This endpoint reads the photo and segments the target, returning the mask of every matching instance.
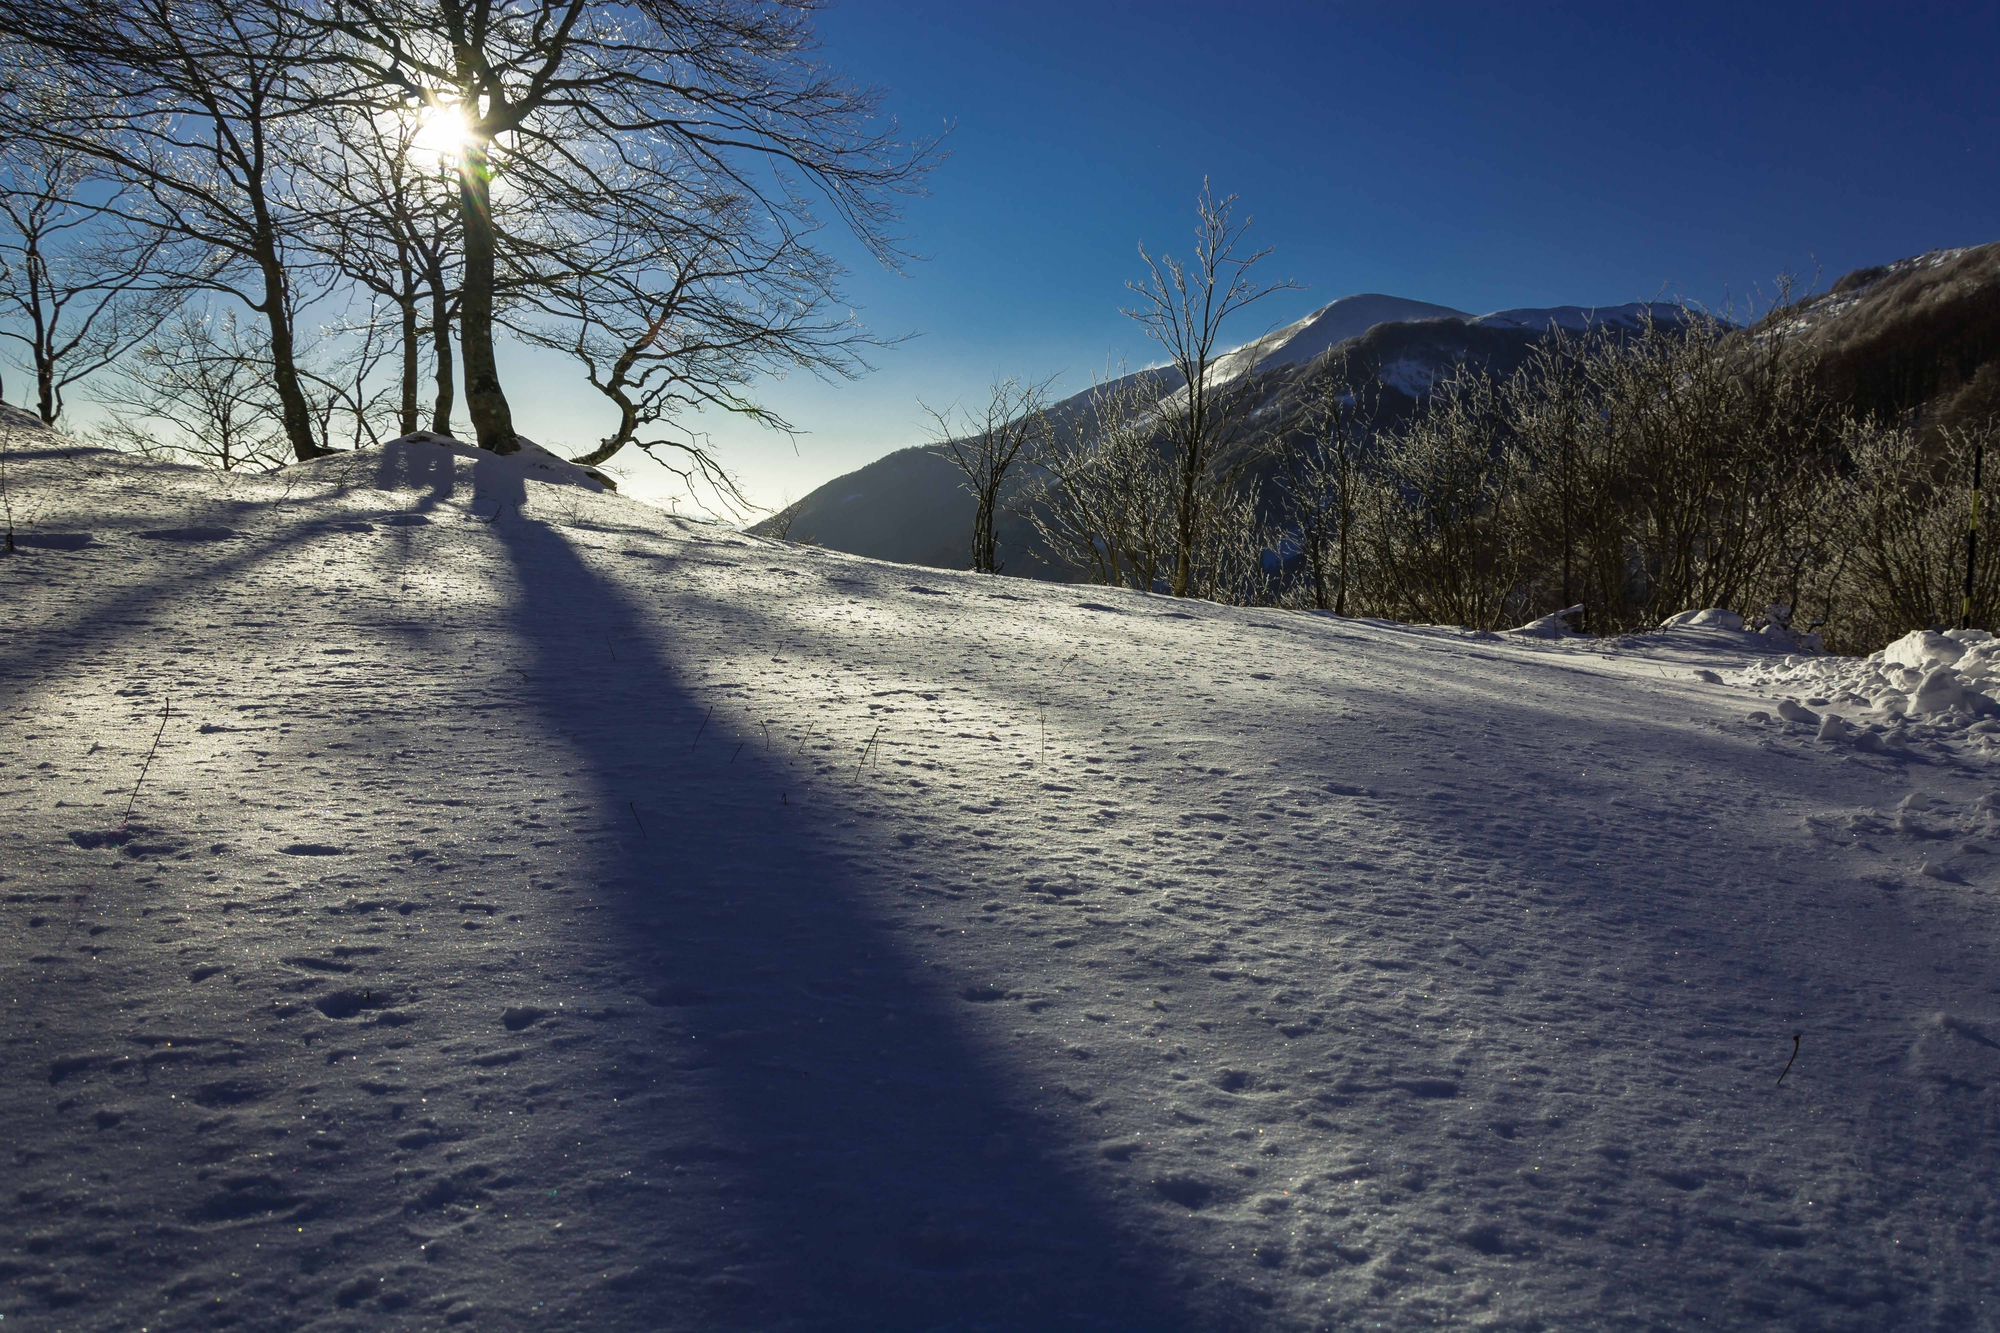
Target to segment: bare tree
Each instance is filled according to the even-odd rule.
[[[1837,553],[1826,613],[1835,646],[1853,650],[1876,646],[1908,631],[1968,618],[1976,625],[1992,625],[2000,615],[2000,550],[1981,542],[1973,568],[1970,614],[1964,606],[1968,527],[1978,509],[1991,509],[2000,491],[1994,468],[1981,469],[1978,505],[1974,505],[1974,455],[2000,447],[2000,431],[1993,423],[1929,433],[1912,424],[1887,424],[1860,418],[1845,423],[1841,443],[1846,465],[1830,500]]]
[[[321,355],[301,368],[314,415],[317,438],[332,443],[338,420],[346,423],[350,448],[378,445],[408,417],[407,378],[400,383],[384,382],[378,371],[391,360],[399,360],[408,371],[407,322],[384,317],[399,310],[396,302],[373,301],[360,317],[323,329],[317,345]]]
[[[779,508],[761,525],[764,535],[783,541],[792,541],[792,531],[805,503],[804,498],[794,500],[787,491]],[[813,544],[810,536],[799,539],[802,544]]]
[[[45,424],[54,425],[63,411],[65,389],[116,362],[157,329],[177,298],[150,285],[150,270],[160,248],[157,239],[106,223],[108,208],[84,198],[93,185],[86,158],[27,140],[14,140],[0,168],[0,337],[23,346],[34,383],[34,407]]]
[[[493,354],[496,296],[509,210],[529,214],[587,189],[603,207],[650,197],[631,177],[651,174],[665,199],[695,171],[754,201],[754,213],[811,230],[810,195],[817,195],[877,259],[894,263],[896,200],[915,189],[936,156],[929,145],[907,147],[873,124],[880,98],[814,63],[809,4],[781,5],[755,0],[641,0],[613,7],[581,0],[337,0],[324,10],[326,28],[349,42],[348,58],[368,87],[423,104],[463,122],[463,141],[458,154],[463,256],[459,313],[467,398],[480,446],[504,452],[516,448],[510,408]]]
[[[1538,495],[1544,502],[1537,512],[1545,523],[1544,541],[1553,548],[1560,566],[1559,602],[1565,609],[1583,600],[1583,579],[1577,567],[1582,528],[1593,516],[1604,517],[1611,497],[1593,493],[1589,485],[1592,436],[1601,416],[1588,380],[1587,364],[1609,352],[1603,334],[1578,335],[1553,324],[1504,388],[1501,406],[1507,415],[1514,447],[1522,452],[1526,469],[1538,482]]]
[[[1197,529],[1201,539],[1193,565],[1192,596],[1231,605],[1267,605],[1273,598],[1281,566],[1282,534],[1263,517],[1256,492],[1239,474],[1226,485],[1205,490],[1202,497],[1205,510]]]
[[[1685,609],[1736,605],[1748,598],[1810,510],[1813,475],[1831,451],[1834,424],[1829,405],[1817,389],[1811,364],[1793,354],[1781,330],[1751,342],[1717,318],[1692,309],[1672,326],[1650,319],[1634,338],[1587,363],[1630,508],[1629,528],[1643,585],[1637,592],[1647,620]]]
[[[932,420],[933,453],[952,463],[963,475],[965,488],[975,499],[975,514],[971,545],[971,568],[977,572],[997,574],[1001,567],[997,554],[996,518],[1001,494],[1011,468],[1024,457],[1032,458],[1044,450],[1051,433],[1046,411],[1055,375],[1038,382],[1009,378],[992,383],[985,406],[973,411],[922,407]]]
[[[723,411],[787,433],[791,424],[750,396],[749,385],[762,375],[801,369],[823,376],[851,376],[867,368],[859,349],[883,344],[835,306],[837,266],[782,225],[758,226],[754,201],[736,192],[701,196],[702,176],[664,193],[655,174],[602,198],[579,190],[550,219],[516,230],[517,252],[543,276],[523,275],[510,326],[526,340],[574,355],[584,367],[587,379],[618,410],[613,430],[577,462],[594,467],[629,446],[638,447],[679,477],[699,504],[704,490],[725,509],[749,507],[694,422],[702,412]]]
[[[425,127],[417,115],[371,107],[342,105],[328,108],[327,132],[309,163],[310,174],[328,202],[309,234],[316,249],[363,290],[393,306],[398,320],[399,375],[397,421],[402,435],[419,429],[419,392],[426,326],[435,387],[429,429],[448,434],[455,395],[451,348],[456,296],[452,270],[458,241],[455,193],[436,169],[444,157],[421,144]]]
[[[1219,485],[1215,469],[1236,437],[1245,405],[1247,374],[1230,378],[1218,373],[1221,328],[1232,315],[1277,291],[1297,289],[1289,280],[1259,285],[1250,272],[1270,252],[1268,248],[1241,255],[1236,252],[1252,220],[1233,221],[1234,195],[1216,200],[1206,178],[1197,205],[1196,245],[1192,262],[1185,264],[1164,254],[1155,259],[1141,244],[1139,254],[1148,271],[1146,278],[1126,284],[1140,299],[1136,307],[1124,311],[1164,348],[1170,364],[1182,376],[1183,388],[1161,405],[1172,450],[1175,489],[1173,507],[1176,544],[1171,589],[1174,596],[1190,596],[1207,491]]]
[[[184,458],[228,471],[246,467],[264,469],[283,464],[286,444],[269,373],[268,347],[242,327],[235,314],[188,305],[176,312],[125,366],[106,394],[113,407],[112,420],[101,434],[113,444],[151,455]]]
[[[1520,507],[1523,488],[1516,455],[1507,447],[1497,387],[1488,376],[1460,368],[1438,384],[1423,411],[1400,428],[1377,437],[1380,458],[1368,487],[1361,526],[1375,578],[1374,600],[1403,619],[1492,629],[1521,621],[1533,559],[1521,533]]]
[[[269,370],[290,450],[300,460],[327,452],[313,434],[311,409],[299,372],[295,321],[308,296],[300,290],[296,239],[304,228],[293,186],[326,100],[326,35],[285,6],[237,0],[0,0],[0,29],[16,94],[0,103],[0,135],[27,139],[55,151],[79,155],[122,188],[106,213],[149,229],[183,252],[175,281],[231,297],[259,314],[268,331]]]

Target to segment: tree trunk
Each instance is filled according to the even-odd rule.
[[[430,429],[436,434],[449,435],[451,430],[450,420],[455,406],[455,389],[449,296],[441,269],[432,271],[428,278],[432,295],[432,333],[436,393]]]
[[[997,497],[997,488],[987,488],[978,496],[973,543],[973,568],[975,572],[995,574],[997,544],[994,530],[994,513]]]
[[[612,368],[612,372],[599,388],[619,409],[619,422],[614,433],[589,452],[571,460],[581,466],[594,467],[606,462],[626,445],[636,439],[638,428],[638,406],[626,391],[630,382],[629,376],[641,353],[664,323],[664,316],[655,321],[646,339],[637,346],[628,347]]]
[[[1176,553],[1171,595],[1181,599],[1190,596],[1193,551],[1197,537],[1197,520],[1198,486],[1201,469],[1197,454],[1200,444],[1198,435],[1189,441],[1183,463],[1176,509]]]
[[[399,416],[399,433],[405,435],[413,434],[418,428],[419,343],[417,301],[414,290],[406,286],[406,294],[400,299],[401,313],[402,360],[401,394]]]
[[[459,179],[464,259],[460,313],[460,343],[465,372],[467,405],[479,447],[507,455],[519,449],[512,422],[510,408],[499,379],[493,343],[496,255],[496,233],[490,210],[490,165],[484,143],[467,144]]]
[[[311,409],[299,380],[285,273],[275,245],[274,231],[268,222],[262,222],[254,250],[264,279],[264,297],[261,307],[269,328],[274,386],[280,399],[282,419],[288,441],[297,461],[306,461],[336,452],[321,445],[314,434]]]
[[[1315,525],[1311,535],[1311,570],[1314,580],[1315,608],[1323,611],[1332,609],[1328,588],[1326,565],[1326,544],[1321,526]]]
[[[1333,610],[1336,615],[1344,617],[1347,613],[1347,592],[1349,584],[1350,550],[1350,535],[1352,531],[1353,519],[1352,509],[1343,501],[1338,553],[1337,586]],[[1343,481],[1343,498],[1350,493],[1349,488],[1351,482]]]
[[[55,359],[52,353],[53,332],[46,326],[43,314],[44,298],[42,278],[46,273],[46,265],[40,254],[37,241],[31,237],[28,242],[26,264],[29,287],[29,308],[32,318],[32,345],[38,398],[38,414],[45,425],[54,426],[58,413],[55,397]]]

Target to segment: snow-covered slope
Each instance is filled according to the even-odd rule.
[[[2000,1301],[1994,774],[1983,727],[1895,722],[1879,754],[1818,735],[1739,682],[1759,657],[1753,637],[1700,625],[1619,645],[1467,634],[922,570],[756,540],[447,449],[420,476],[361,454],[248,480],[41,444],[6,461],[22,551],[0,560],[0,938],[6,939],[4,1316],[29,1329],[654,1329],[1982,1328]]]
[[[1369,292],[1341,298],[1292,323],[1236,348],[1215,361],[1211,372],[1216,383],[1227,382],[1249,371],[1306,363],[1349,338],[1358,337],[1377,324],[1444,318],[1470,318],[1466,313],[1448,307]]]
[[[1573,306],[1509,309],[1476,317],[1452,308],[1380,294],[1359,294],[1338,299],[1301,319],[1236,348],[1214,361],[1211,383],[1225,383],[1251,372],[1307,363],[1342,342],[1360,337],[1378,325],[1444,319],[1462,320],[1477,327],[1524,330],[1539,334],[1555,327],[1579,332],[1601,326],[1635,331],[1649,319],[1676,324],[1686,316],[1681,307],[1668,303],[1635,303],[1597,308]]]

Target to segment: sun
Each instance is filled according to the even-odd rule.
[[[440,167],[458,162],[472,136],[469,124],[462,110],[455,106],[425,106],[415,113],[416,129],[410,141],[410,155],[429,166]]]

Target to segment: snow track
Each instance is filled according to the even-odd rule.
[[[920,570],[756,540],[446,449],[423,476],[356,455],[249,481],[50,445],[9,461],[24,549],[0,562],[0,901],[8,1013],[1,1098],[12,1152],[0,1312],[29,1328],[1264,1329],[1367,1327],[1965,1329],[1994,1323],[2000,1015],[1994,968],[1993,770],[1966,747],[1860,752],[1802,725],[1745,720],[1771,699],[1694,677],[1750,665],[1731,641],[1532,642]],[[167,727],[129,823],[120,819],[162,716]]]

